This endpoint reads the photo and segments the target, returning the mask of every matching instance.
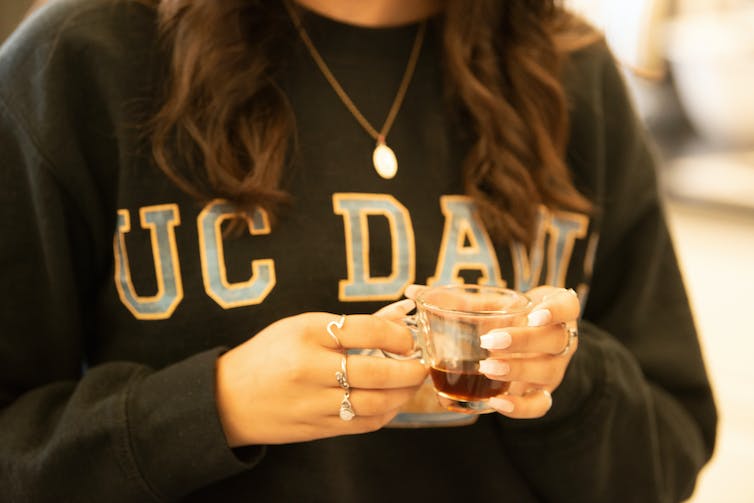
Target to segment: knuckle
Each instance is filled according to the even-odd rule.
[[[297,343],[310,346],[314,345],[321,346],[326,339],[329,343],[329,337],[326,330],[327,325],[331,320],[332,316],[325,313],[304,313],[290,317],[290,326],[286,326],[286,332],[290,334]]]

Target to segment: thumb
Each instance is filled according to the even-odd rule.
[[[397,321],[401,320],[410,312],[415,308],[415,303],[410,297],[387,305],[383,307],[374,313],[375,316],[392,321]]]

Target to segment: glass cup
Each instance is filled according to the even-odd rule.
[[[438,401],[447,410],[468,414],[488,413],[494,410],[488,403],[489,398],[499,395],[507,391],[510,383],[489,379],[479,371],[479,362],[489,357],[489,352],[480,346],[480,337],[492,330],[515,326],[525,326],[532,306],[531,300],[522,293],[502,287],[473,285],[452,285],[446,286],[430,287],[421,291],[415,300],[417,308],[416,314],[407,318],[404,322],[413,330],[424,361],[428,368]]]

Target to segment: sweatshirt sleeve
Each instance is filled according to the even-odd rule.
[[[580,324],[580,342],[562,385],[553,393],[553,408],[544,418],[532,421],[515,421],[501,418],[503,442],[543,501],[603,502],[607,501],[678,502],[691,496],[699,472],[712,455],[716,431],[716,410],[684,286],[666,224],[656,181],[655,163],[641,124],[634,113],[621,76],[606,48],[596,48],[581,56],[592,63],[574,66],[576,92],[571,157],[578,180],[592,179],[590,194],[596,202],[596,219],[600,234],[591,287]]]
[[[49,173],[46,160],[6,107],[0,102],[0,228],[4,237],[0,241],[0,412],[0,486],[7,501],[170,501],[188,492],[251,467],[264,454],[261,447],[241,461],[226,444],[215,406],[215,362],[221,349],[210,350],[159,370],[128,362],[108,363],[85,369],[83,348],[92,333],[90,309],[93,304],[90,288],[95,276],[84,234],[85,228],[74,204]]]
[[[87,173],[83,139],[72,133],[71,113],[62,103],[63,92],[78,93],[67,73],[59,72],[61,62],[44,51],[45,44],[63,47],[66,42],[41,33],[55,33],[52,27],[67,15],[63,1],[58,14],[46,9],[31,27],[5,45],[0,53],[0,326],[0,500],[14,502],[77,501],[172,501],[194,490],[253,467],[265,453],[262,447],[244,450],[243,459],[227,446],[215,405],[215,362],[222,348],[211,349],[160,369],[126,361],[87,366],[85,354],[106,327],[98,326],[96,316],[97,296],[111,263],[113,231],[108,228],[104,210],[95,197],[84,198],[81,194],[97,194]]]
[[[93,305],[87,285],[94,280],[90,255],[80,244],[84,227],[74,206],[45,169],[46,161],[35,149],[33,143],[0,103],[0,227],[5,238],[0,240],[0,321],[0,486],[7,501],[167,501],[253,466],[264,453],[261,447],[241,460],[227,446],[215,405],[215,362],[221,349],[211,350],[157,371],[136,363],[116,362],[84,369],[83,347],[92,330],[86,311]]]

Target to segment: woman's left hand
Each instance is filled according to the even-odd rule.
[[[490,379],[512,382],[507,394],[490,398],[490,404],[502,414],[512,418],[536,418],[544,416],[553,404],[551,394],[562,382],[565,372],[577,347],[576,324],[580,311],[580,303],[575,291],[549,286],[541,286],[526,292],[534,304],[526,327],[508,327],[490,332],[482,337],[482,346],[490,351],[489,359],[480,362],[480,370]]]

